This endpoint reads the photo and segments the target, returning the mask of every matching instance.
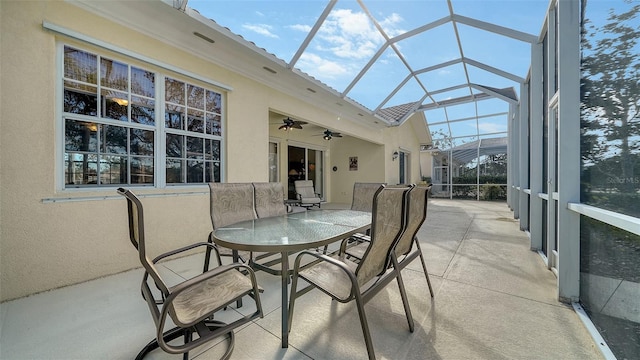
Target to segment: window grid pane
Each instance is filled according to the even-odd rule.
[[[201,183],[213,181],[217,182],[221,181],[220,170],[220,157],[221,141],[215,137],[222,136],[222,94],[191,84],[169,78],[165,78],[165,98],[167,102],[165,106],[165,128],[173,132],[167,132],[165,139],[166,143],[166,150],[167,184],[184,183]]]
[[[129,77],[128,71],[128,67],[126,64],[116,61],[104,58],[101,58],[101,85],[104,87],[112,88],[112,89],[124,91],[128,91]]]

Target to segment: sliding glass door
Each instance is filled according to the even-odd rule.
[[[313,181],[316,193],[320,194],[321,198],[324,198],[323,156],[324,152],[320,150],[290,145],[288,148],[288,199],[296,199],[294,181],[299,180],[309,180]]]

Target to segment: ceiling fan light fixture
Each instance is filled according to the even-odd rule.
[[[278,128],[279,129],[286,131],[290,131],[294,128],[299,129],[303,129],[302,126],[303,125],[307,124],[307,122],[295,120],[292,120],[292,119],[288,117],[282,121],[285,123]]]

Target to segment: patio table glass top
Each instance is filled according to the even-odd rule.
[[[354,233],[363,231],[369,227],[371,222],[371,213],[351,210],[314,210],[282,216],[256,219],[237,223],[224,227],[215,230],[213,235],[215,242],[220,245],[238,250],[276,252],[292,252],[324,245],[340,240]]]

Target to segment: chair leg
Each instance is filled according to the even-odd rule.
[[[417,247],[417,251],[419,252],[421,262],[423,269],[428,285],[431,297],[433,298],[434,294],[430,280],[425,262],[424,257],[419,244],[419,241],[415,241]]]
[[[185,344],[191,342],[192,338],[192,332],[190,331],[185,331],[184,336],[184,340]],[[183,353],[183,360],[189,360],[189,357],[188,352],[184,352],[186,353]]]
[[[392,253],[393,270],[396,274],[396,278],[403,303],[404,308],[409,327],[410,332],[414,332],[415,327],[406,292],[400,269],[398,264],[397,259],[394,253]]]
[[[159,344],[157,339],[155,339],[146,344],[137,355],[135,359],[137,360],[141,360],[149,353],[154,350],[159,348]],[[177,327],[166,331],[163,335],[165,342],[167,342],[176,339],[184,335],[185,337],[184,329]]]
[[[187,329],[176,327],[167,331],[163,335],[164,342],[169,342],[183,336],[184,342],[185,344],[191,342],[193,338],[193,332],[198,330],[193,328]],[[226,333],[229,343],[225,352],[219,360],[227,360],[230,358],[235,346],[235,335],[232,329]],[[152,351],[160,347],[157,339],[154,339],[147,344],[138,354],[134,360],[141,360]],[[209,320],[205,325],[210,331],[214,331],[219,328],[224,327],[226,323],[216,320]],[[189,360],[189,353],[186,351],[183,355],[183,360]]]
[[[375,360],[375,354],[366,316],[364,308],[364,302],[358,290],[355,297],[355,300],[359,316],[364,337],[369,360]]]
[[[298,278],[297,273],[293,272],[295,273],[291,276],[291,283],[290,294],[288,314],[288,331],[291,332],[293,313],[294,313],[294,309],[295,301],[297,297],[297,286]],[[295,265],[298,266],[298,263]],[[297,267],[295,268],[297,271]]]

